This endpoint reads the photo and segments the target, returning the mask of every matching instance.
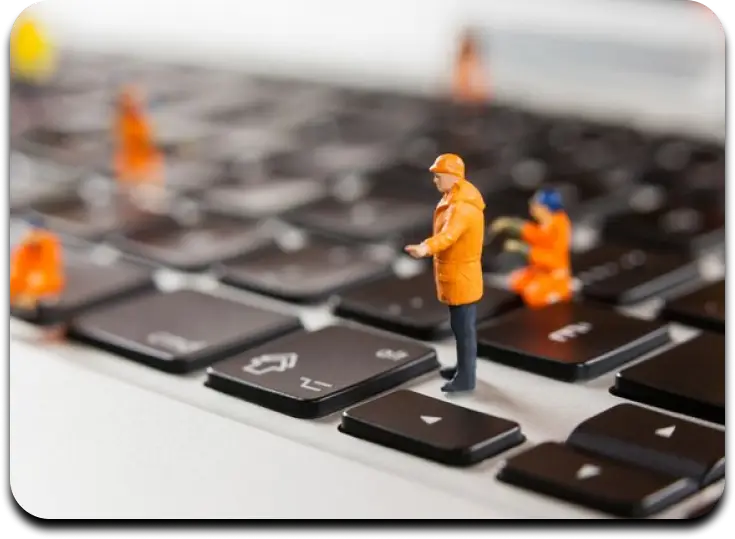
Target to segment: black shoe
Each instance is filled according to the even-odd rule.
[[[462,384],[454,382],[450,382],[441,387],[441,391],[447,393],[469,392],[475,390],[474,386],[470,386],[469,384]]]
[[[457,371],[457,367],[442,367],[439,372],[440,376],[444,379],[450,381],[455,377]]]

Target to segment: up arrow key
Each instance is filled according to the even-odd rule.
[[[421,420],[427,424],[428,425],[432,425],[438,422],[442,419],[441,417],[429,416],[422,416],[424,415],[420,416]]]
[[[655,432],[656,435],[662,437],[666,438],[670,438],[673,434],[675,430],[675,425],[671,425],[671,426],[658,429]]]

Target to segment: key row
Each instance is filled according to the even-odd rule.
[[[36,312],[11,311],[14,316],[39,324],[70,323],[72,336],[168,372],[185,372],[201,369],[235,354],[249,354],[244,351],[267,341],[267,346],[281,347],[280,341],[272,339],[301,327],[298,318],[245,305],[222,296],[187,290],[160,292],[154,289],[151,273],[133,264],[102,258],[95,261],[71,251],[65,260],[68,284],[59,301]],[[603,307],[577,302],[553,305],[542,309],[521,309],[518,299],[506,291],[489,288],[477,311],[483,316],[478,328],[478,353],[483,359],[567,382],[595,379],[671,342],[666,322],[633,318]],[[619,373],[612,391],[624,397],[724,424],[724,336],[711,333],[673,347]],[[376,310],[350,317],[369,326],[414,338],[440,338],[448,335],[448,311],[435,300],[433,281],[428,271],[421,278],[425,291],[406,302],[393,298],[393,303],[375,303]],[[332,343],[336,355],[356,356],[349,338]],[[246,399],[251,393],[252,380],[230,376],[227,385],[239,384]],[[307,347],[318,335],[306,332],[300,345]],[[347,303],[337,307],[337,314],[354,313]],[[311,358],[316,370],[322,369],[325,358]],[[419,305],[414,299],[427,297],[427,303]],[[411,295],[420,291],[395,288]],[[324,277],[311,271],[312,280]],[[352,272],[350,265],[343,263],[340,267]],[[294,351],[272,350],[275,355]],[[389,343],[384,348],[392,351],[395,346]],[[358,385],[364,380],[356,379],[351,382]]]

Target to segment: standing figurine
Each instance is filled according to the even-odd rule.
[[[443,195],[434,212],[433,236],[419,244],[406,246],[405,251],[415,258],[433,256],[435,277],[438,299],[449,306],[450,324],[456,340],[457,356],[457,366],[440,370],[441,376],[450,381],[442,387],[442,392],[472,391],[476,384],[476,356],[477,352],[476,321],[477,302],[482,298],[484,289],[481,259],[484,240],[484,215],[485,203],[478,189],[465,179],[465,164],[458,155],[444,154],[439,156],[429,170],[434,174],[434,184]]]
[[[10,269],[10,306],[14,308],[38,313],[45,306],[53,305],[57,302],[65,287],[65,279],[61,243],[55,234],[31,224],[32,228],[12,251]]]
[[[12,119],[14,118],[12,133],[16,135],[25,130],[34,128],[44,120],[43,88],[55,71],[56,63],[55,50],[41,25],[29,15],[27,9],[16,20],[11,30],[10,41],[10,87]],[[18,123],[17,118],[23,118],[26,124],[23,128],[17,127]]]
[[[486,76],[485,66],[477,44],[476,38],[468,32],[462,36],[459,53],[455,67],[452,92],[454,100],[460,103],[471,104],[483,103],[490,99],[491,88]]]
[[[534,308],[542,307],[552,303],[569,301],[573,294],[570,255],[572,225],[564,209],[560,193],[554,189],[542,189],[530,200],[530,213],[537,223],[530,222],[518,218],[502,217],[494,221],[491,226],[491,233],[508,232],[519,239],[507,239],[503,247],[507,251],[520,252],[528,256],[528,266],[511,274],[510,288],[521,296],[527,305]]]
[[[152,187],[161,190],[163,182],[163,158],[162,154],[155,144],[151,127],[144,113],[142,101],[132,88],[124,88],[121,93],[118,105],[114,128],[114,136],[115,144],[113,169],[118,182],[128,194],[134,195],[140,191]]]

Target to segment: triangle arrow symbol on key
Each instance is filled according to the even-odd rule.
[[[670,438],[673,434],[675,430],[676,426],[675,425],[671,425],[671,426],[658,429],[655,432],[656,435],[662,437],[666,438]]]
[[[442,418],[441,417],[429,416],[422,416],[424,415],[420,416],[421,420],[427,424],[428,425],[432,425],[442,420]]]
[[[599,467],[591,464],[585,464],[578,470],[576,474],[576,479],[583,480],[600,475],[601,471]]]

